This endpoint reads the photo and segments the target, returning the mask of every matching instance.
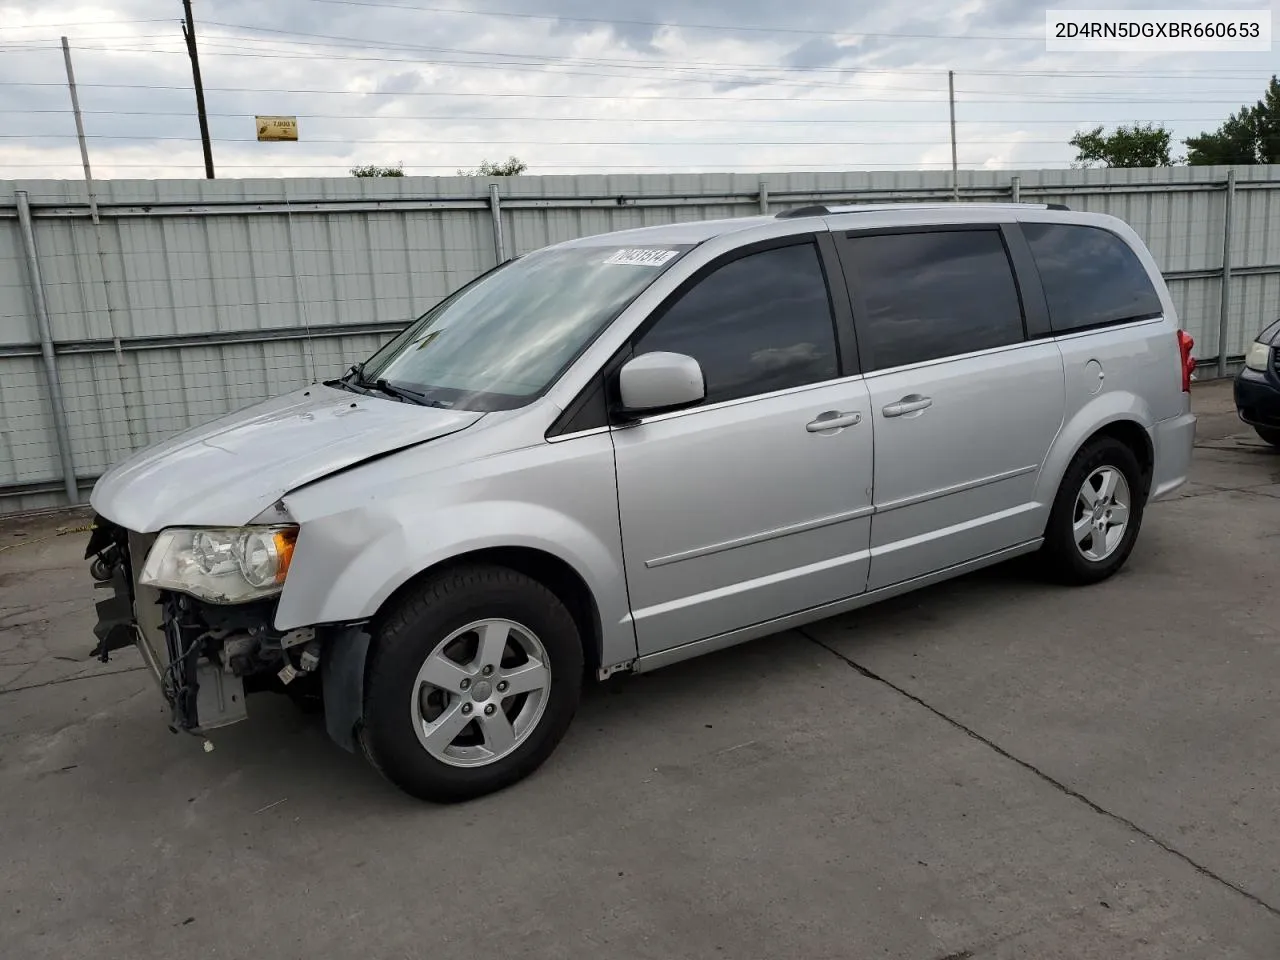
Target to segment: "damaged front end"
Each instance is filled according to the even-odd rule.
[[[98,602],[95,655],[105,663],[113,651],[136,645],[170,707],[170,729],[200,735],[246,718],[245,694],[261,691],[284,692],[305,706],[326,704],[326,721],[335,740],[351,750],[359,717],[364,653],[368,641],[358,626],[306,627],[282,632],[273,628],[276,596],[236,603],[216,603],[142,582],[140,574],[157,537],[129,532],[99,515],[86,552],[96,589],[112,591],[109,597]]]

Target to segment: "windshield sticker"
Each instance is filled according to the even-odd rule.
[[[647,249],[645,248],[619,249],[602,262],[606,264],[639,265],[646,266],[662,266],[678,255],[679,251],[675,250]]]

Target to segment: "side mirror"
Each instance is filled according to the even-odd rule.
[[[636,414],[663,411],[689,406],[703,400],[706,394],[705,379],[699,362],[688,355],[666,352],[651,352],[633,358],[623,365],[619,372],[619,389],[622,411],[627,414]]]

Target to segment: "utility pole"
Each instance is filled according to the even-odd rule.
[[[952,164],[952,202],[958,202],[958,170],[956,132],[954,80],[954,72],[949,69],[948,75],[950,118],[950,129]]]
[[[79,103],[68,38],[63,36],[61,42],[68,85],[84,172],[91,217],[96,226],[99,222],[99,217],[82,115]]]
[[[114,317],[107,270],[105,266],[101,233],[101,223],[95,187],[91,169],[82,113],[79,102],[68,39],[65,35],[61,39],[67,79],[85,177],[89,209],[93,225],[93,244],[103,281],[107,324],[114,348],[126,418],[132,444],[136,448],[139,442],[133,435],[133,426],[136,421],[132,411],[127,384],[128,379],[122,347]],[[68,494],[75,503],[75,495],[68,486]]]
[[[215,177],[202,82],[199,64],[191,0],[183,0],[185,19],[183,26],[183,33],[192,66],[193,78],[204,158],[206,177],[211,180]]]

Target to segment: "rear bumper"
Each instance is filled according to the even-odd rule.
[[[1252,426],[1280,428],[1280,376],[1267,372],[1260,372],[1246,368],[1237,375],[1234,384],[1234,397],[1238,415],[1242,421]]]
[[[1157,422],[1152,432],[1153,452],[1153,464],[1152,479],[1149,499],[1156,500],[1168,496],[1185,484],[1188,478],[1194,444],[1197,419],[1193,413],[1188,412],[1179,416]]]

